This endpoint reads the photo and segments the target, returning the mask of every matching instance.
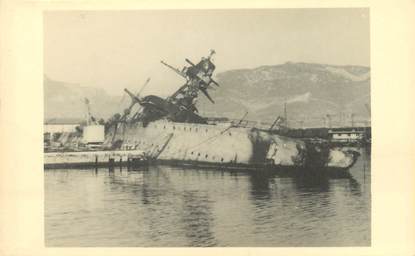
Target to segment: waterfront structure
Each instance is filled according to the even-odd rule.
[[[338,128],[336,129],[329,129],[328,132],[328,136],[330,141],[335,142],[356,142],[361,141],[367,136],[366,132],[367,133],[365,129],[351,128],[348,129],[344,128]]]
[[[82,120],[78,119],[59,119],[53,118],[55,119],[49,119],[44,122],[44,126],[43,131],[44,137],[47,141],[47,139],[51,140],[55,134],[70,133],[76,132],[76,128],[80,126],[83,122]]]

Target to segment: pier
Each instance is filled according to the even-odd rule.
[[[95,151],[73,152],[49,152],[44,154],[44,169],[67,168],[90,168],[105,167],[128,166],[142,166],[148,164],[148,160],[144,152],[140,150],[131,150],[127,151]]]

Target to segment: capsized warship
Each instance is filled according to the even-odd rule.
[[[212,57],[215,51],[211,50],[210,54],[195,64],[188,59],[184,59],[189,64],[180,70],[162,61],[160,62],[183,78],[185,82],[179,89],[166,99],[152,94],[141,98],[140,93],[135,94],[127,89],[123,89],[131,97],[131,104],[122,113],[118,113],[111,117],[106,124],[106,130],[104,147],[113,150],[143,150],[149,158],[162,162],[172,164],[198,166],[218,166],[230,168],[256,169],[264,167],[274,169],[284,168],[307,169],[347,169],[354,164],[358,156],[356,152],[338,147],[332,148],[326,141],[305,140],[292,138],[280,135],[274,131],[255,127],[245,127],[241,125],[243,118],[238,122],[209,122],[208,118],[200,116],[196,103],[199,94],[203,94],[214,105],[214,101],[207,91],[213,88],[220,89],[220,85],[214,80],[213,75],[215,68]],[[131,111],[135,105],[139,106],[136,111]]]

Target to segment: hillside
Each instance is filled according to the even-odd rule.
[[[204,98],[200,99],[200,109],[203,109],[206,115],[215,115],[230,116],[234,118],[240,118],[245,111],[249,112],[248,119],[267,121],[272,121],[276,116],[284,114],[284,102],[286,102],[288,118],[299,123],[302,119],[306,125],[317,126],[323,124],[323,119],[327,114],[332,115],[333,123],[342,115],[343,121],[350,117],[353,112],[356,120],[367,120],[370,116],[364,104],[370,104],[370,68],[358,66],[338,66],[303,63],[286,63],[281,65],[271,66],[264,66],[253,69],[227,71],[217,75],[217,79],[222,86],[216,90],[211,92],[212,96],[217,102],[213,105]]]
[[[93,115],[102,118],[109,118],[115,111],[119,111],[121,109],[119,105],[120,98],[109,95],[102,89],[92,87],[82,86],[81,85],[53,80],[44,75],[44,115],[45,119],[60,118],[85,118],[86,106],[84,102],[85,97],[89,99],[91,106],[91,111]]]
[[[287,63],[279,65],[258,67],[254,69],[232,70],[217,74],[216,79],[221,86],[209,92],[217,103],[212,105],[202,94],[199,99],[198,108],[204,116],[217,116],[235,118],[239,118],[247,111],[249,120],[271,121],[279,115],[284,115],[284,101],[287,107],[287,115],[292,126],[298,126],[301,121],[307,126],[320,126],[324,124],[324,118],[328,115],[332,116],[332,124],[342,120],[348,124],[352,112],[356,121],[369,120],[369,114],[364,104],[370,104],[370,68],[360,66],[339,66],[304,63]],[[51,80],[45,76],[45,118],[67,117],[74,118],[83,116],[85,112],[85,106],[81,100],[85,97],[89,98],[93,112],[96,116],[107,118],[112,114],[122,109],[119,97],[108,95],[104,90]]]

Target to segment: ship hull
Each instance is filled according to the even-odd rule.
[[[146,152],[149,157],[158,162],[177,165],[200,166],[204,167],[219,166],[230,169],[286,168],[302,169],[307,167],[337,169],[346,169],[353,165],[356,160],[356,155],[350,152],[342,151],[341,148],[331,149],[321,143],[308,143],[302,140],[282,136],[255,129],[239,127],[234,127],[229,124],[202,124],[170,122],[165,120],[159,120],[148,124],[145,128],[141,122],[133,123],[120,123],[108,130],[106,136],[105,146],[114,149],[130,150],[134,149]]]

